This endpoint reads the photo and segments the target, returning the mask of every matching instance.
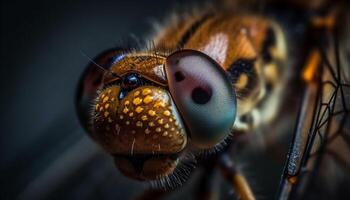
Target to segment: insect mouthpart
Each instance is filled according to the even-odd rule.
[[[129,177],[142,181],[159,179],[172,173],[177,166],[178,162],[178,154],[139,154],[135,155],[114,155],[114,160],[116,165],[122,173]]]

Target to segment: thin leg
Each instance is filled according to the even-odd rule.
[[[219,159],[219,164],[221,171],[226,179],[231,183],[234,189],[242,200],[255,200],[255,198],[251,189],[247,181],[243,175],[238,172],[233,162],[230,157],[226,154],[222,154]]]

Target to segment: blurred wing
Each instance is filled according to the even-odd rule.
[[[333,37],[330,41],[330,45],[325,48],[326,44],[321,44],[319,49],[317,50],[321,63],[319,67],[315,72],[316,80],[306,85],[303,92],[303,99],[301,103],[292,143],[288,155],[288,159],[286,163],[279,190],[278,199],[343,199],[349,195],[349,191],[347,187],[350,183],[350,94],[349,67],[348,63],[350,58],[342,57],[341,63],[341,55],[344,55],[345,48],[339,48],[337,37]]]

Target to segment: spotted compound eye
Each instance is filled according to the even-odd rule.
[[[192,141],[194,145],[200,148],[210,148],[221,142],[230,132],[230,130],[234,123],[236,114],[236,98],[235,93],[229,79],[223,69],[211,58],[205,54],[194,50],[180,50],[168,56],[166,60],[165,68],[171,94],[190,132]]]

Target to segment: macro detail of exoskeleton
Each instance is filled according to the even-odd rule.
[[[235,167],[228,153],[234,142],[233,138],[250,133],[275,121],[277,115],[280,111],[287,87],[293,73],[304,73],[304,80],[312,82],[319,61],[309,62],[308,57],[292,62],[288,46],[303,46],[290,44],[287,25],[275,15],[265,15],[254,10],[238,9],[236,4],[222,1],[220,5],[205,6],[201,9],[190,13],[180,13],[159,27],[151,40],[152,44],[135,50],[116,48],[104,52],[91,61],[81,80],[77,97],[77,108],[81,122],[93,140],[99,144],[114,157],[116,165],[122,173],[129,177],[144,181],[150,181],[161,187],[171,188],[178,187],[187,180],[197,163],[210,157],[210,162],[215,161],[242,200],[255,198],[246,180]],[[332,24],[327,22],[327,13],[314,23],[321,29],[332,29]],[[295,35],[307,33],[307,29],[313,29],[309,22],[311,17],[303,24],[305,29]],[[310,61],[316,56],[311,54]],[[301,66],[292,68],[296,63]],[[301,52],[309,53],[304,48]]]

